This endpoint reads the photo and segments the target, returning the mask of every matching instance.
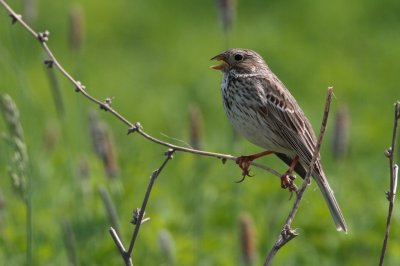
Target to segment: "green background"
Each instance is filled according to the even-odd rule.
[[[113,107],[132,122],[140,122],[150,135],[183,146],[190,141],[189,108],[196,105],[202,116],[202,149],[237,155],[261,151],[243,139],[235,136],[223,112],[219,90],[221,74],[210,69],[210,58],[229,47],[245,47],[259,52],[296,98],[316,130],[321,121],[327,86],[333,86],[335,95],[327,133],[321,152],[326,173],[349,226],[348,235],[336,232],[327,209],[314,183],[308,189],[293,225],[302,234],[278,252],[273,265],[374,265],[378,263],[385,227],[388,204],[384,194],[389,185],[388,159],[382,154],[390,145],[393,123],[393,103],[400,98],[400,2],[395,0],[313,1],[237,1],[236,18],[232,31],[225,35],[220,25],[215,1],[121,1],[60,1],[38,0],[37,19],[32,23],[36,31],[50,30],[49,45],[63,66],[97,98],[114,97]],[[122,260],[108,232],[110,223],[98,190],[100,185],[106,187],[115,204],[120,223],[121,237],[126,245],[134,227],[129,223],[133,209],[140,206],[151,172],[161,164],[166,148],[148,141],[136,134],[127,136],[127,127],[74,91],[73,86],[57,73],[65,109],[65,116],[59,116],[53,100],[52,91],[43,61],[46,57],[39,44],[19,25],[11,25],[9,15],[0,7],[0,92],[11,94],[19,108],[30,160],[28,175],[32,182],[33,234],[33,265],[68,265],[68,252],[63,237],[63,224],[71,224],[79,265],[122,265]],[[277,178],[259,169],[251,169],[255,176],[240,184],[235,183],[240,177],[240,169],[231,161],[224,165],[216,159],[178,152],[155,183],[146,214],[152,220],[142,226],[134,251],[134,262],[138,265],[171,265],[171,260],[177,265],[244,265],[240,251],[240,234],[239,217],[245,213],[253,220],[255,251],[254,265],[260,265],[276,239],[293,202],[286,191],[281,189]],[[2,203],[0,211],[0,261],[8,265],[21,265],[25,261],[26,241],[26,223],[25,206],[13,190],[6,170],[10,160],[10,145],[3,139],[0,143],[0,190]],[[119,166],[119,176],[112,179],[106,177],[102,164],[93,151],[88,122],[89,112],[94,109],[113,135]],[[338,160],[333,160],[331,143],[335,113],[342,106],[348,106],[349,124],[349,153]],[[75,51],[69,47],[69,12],[77,7],[84,19],[84,39],[81,50]],[[385,265],[400,265],[399,213],[396,207]],[[160,235],[170,235],[172,253],[170,261],[160,247]],[[272,156],[258,161],[282,172],[287,168]],[[23,9],[19,1],[8,1],[19,13]],[[79,174],[80,167],[88,167],[89,173],[85,178]],[[0,134],[7,134],[6,125],[0,122]]]

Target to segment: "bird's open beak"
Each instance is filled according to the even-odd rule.
[[[221,64],[209,67],[216,70],[225,71],[229,68],[229,64],[225,61],[226,59],[224,54],[220,54],[216,56],[215,56],[209,60],[215,60],[222,61]]]

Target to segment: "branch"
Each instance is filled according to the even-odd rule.
[[[166,158],[160,167],[152,173],[148,187],[141,207],[139,214],[137,218],[135,229],[131,239],[130,245],[127,254],[131,254],[141,225],[144,215],[146,206],[150,195],[150,193],[156,179],[169,161],[173,158],[173,155],[175,151],[173,149],[169,149],[165,154]]]
[[[134,232],[133,232],[128,250],[126,250],[115,229],[112,226],[109,230],[110,233],[126,265],[127,266],[132,266],[132,254],[133,248],[137,238],[140,228],[141,224],[149,220],[149,218],[144,219],[145,211],[150,195],[152,189],[155,182],[157,178],[164,168],[169,161],[173,158],[174,150],[170,149],[165,153],[166,157],[161,166],[157,169],[151,174],[149,183],[140,209],[136,209],[133,216],[132,223],[135,224]]]
[[[50,34],[48,31],[42,32],[37,32],[34,30],[23,20],[21,15],[16,13],[11,7],[6,4],[4,0],[0,0],[0,4],[2,4],[9,13],[13,24],[18,22],[39,41],[42,47],[50,59],[43,61],[49,67],[56,67],[61,73],[64,76],[73,84],[76,92],[80,93],[90,101],[98,105],[101,109],[109,112],[128,127],[128,134],[136,132],[148,140],[171,149],[178,151],[222,159],[223,163],[227,160],[231,160],[236,161],[237,157],[232,155],[205,151],[179,146],[157,139],[144,131],[140,123],[133,123],[112,108],[112,99],[108,98],[103,101],[99,100],[90,94],[88,92],[85,86],[79,81],[72,77],[72,75],[67,72],[55,56],[47,44]],[[281,174],[273,169],[255,162],[251,162],[251,165],[264,170],[280,178]]]
[[[390,182],[390,191],[386,192],[386,196],[389,202],[389,207],[385,234],[382,248],[380,257],[379,266],[383,265],[390,229],[393,209],[394,207],[395,193],[396,195],[398,176],[398,165],[394,163],[394,156],[395,152],[398,123],[400,119],[400,102],[396,102],[395,106],[394,117],[394,124],[393,129],[391,147],[384,153],[389,160]]]
[[[274,257],[281,247],[282,247],[297,236],[299,235],[296,231],[291,229],[291,225],[294,219],[305,191],[310,182],[311,175],[314,169],[315,163],[318,158],[319,153],[326,127],[329,113],[331,100],[333,92],[333,88],[329,87],[327,92],[327,96],[326,101],[323,119],[321,125],[319,137],[317,142],[311,162],[308,170],[301,187],[296,193],[296,199],[283,227],[277,241],[272,248],[265,259],[264,266],[267,266],[271,264]]]
[[[124,260],[126,266],[133,266],[133,264],[130,256],[126,256],[127,253],[125,248],[116,231],[113,227],[110,227],[109,232],[111,235],[121,255]]]

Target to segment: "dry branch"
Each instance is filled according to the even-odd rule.
[[[394,117],[394,124],[393,129],[391,147],[384,153],[389,160],[390,182],[390,190],[385,194],[389,202],[389,207],[385,234],[380,257],[379,266],[383,265],[390,229],[394,204],[395,196],[397,188],[398,174],[398,165],[394,163],[394,158],[396,147],[396,142],[398,123],[400,119],[400,102],[396,102],[395,106]]]
[[[236,161],[237,157],[232,155],[199,150],[175,145],[158,139],[145,132],[143,128],[139,122],[133,123],[112,108],[112,99],[108,98],[103,101],[99,100],[90,94],[85,86],[80,81],[75,79],[61,64],[57,59],[47,44],[50,33],[47,31],[41,32],[37,32],[34,30],[23,20],[21,15],[16,13],[11,7],[6,4],[4,0],[0,0],[1,3],[9,13],[13,24],[18,22],[39,41],[42,47],[50,59],[43,61],[49,67],[56,67],[61,73],[64,76],[73,84],[75,91],[81,93],[89,100],[98,105],[101,109],[109,112],[128,127],[128,134],[136,132],[145,138],[155,143],[177,151],[212,157],[220,159],[224,161],[229,160]],[[273,169],[263,165],[251,161],[251,165],[267,171],[280,178],[281,174]]]
[[[119,236],[116,230],[112,226],[109,231],[110,232],[117,247],[126,265],[127,266],[133,265],[132,262],[132,253],[139,231],[141,224],[145,221],[144,218],[145,211],[150,195],[152,189],[155,182],[157,178],[164,168],[169,161],[173,158],[174,150],[170,149],[165,153],[166,157],[161,166],[157,169],[151,174],[149,183],[143,200],[141,208],[136,212],[134,212],[134,217],[131,223],[135,224],[134,232],[133,232],[128,250],[125,249]]]
[[[317,142],[311,162],[308,170],[301,187],[296,193],[296,199],[283,227],[277,241],[272,248],[265,259],[264,266],[270,265],[274,257],[281,247],[282,247],[299,234],[295,230],[291,229],[291,225],[294,219],[300,205],[301,200],[307,187],[310,183],[310,179],[314,168],[315,163],[317,159],[324,135],[328,118],[333,91],[332,87],[328,88],[328,89],[323,119],[321,125],[319,137]]]

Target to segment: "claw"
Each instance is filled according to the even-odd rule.
[[[293,191],[290,191],[290,195],[288,200],[290,201],[292,199],[293,195]]]
[[[241,169],[243,170],[242,174],[242,178],[239,180],[234,182],[239,183],[240,183],[244,181],[246,178],[247,177],[252,177],[255,175],[250,175],[249,169]]]
[[[234,182],[236,183],[240,183],[244,181],[246,177],[244,174],[241,179],[237,181]]]
[[[254,175],[250,175],[250,167],[252,159],[251,156],[241,156],[236,159],[236,165],[237,163],[242,170],[242,179],[236,182],[236,183],[240,183],[244,181],[246,177],[251,177]]]
[[[288,189],[290,193],[291,192],[295,192],[297,191],[297,187],[293,182],[295,178],[294,176],[287,173],[285,173],[285,174],[281,176],[281,187],[284,189]]]
[[[250,166],[252,161],[258,158],[274,153],[274,151],[266,151],[248,156],[241,156],[236,158],[236,162],[242,170],[242,179],[236,182],[239,183],[243,182],[246,177],[252,177],[252,175],[250,175]]]
[[[300,157],[296,156],[295,157],[289,167],[289,168],[284,175],[281,176],[281,187],[284,189],[288,188],[289,192],[297,192],[297,187],[294,183],[295,177],[292,173],[295,167],[298,162],[299,158]]]

